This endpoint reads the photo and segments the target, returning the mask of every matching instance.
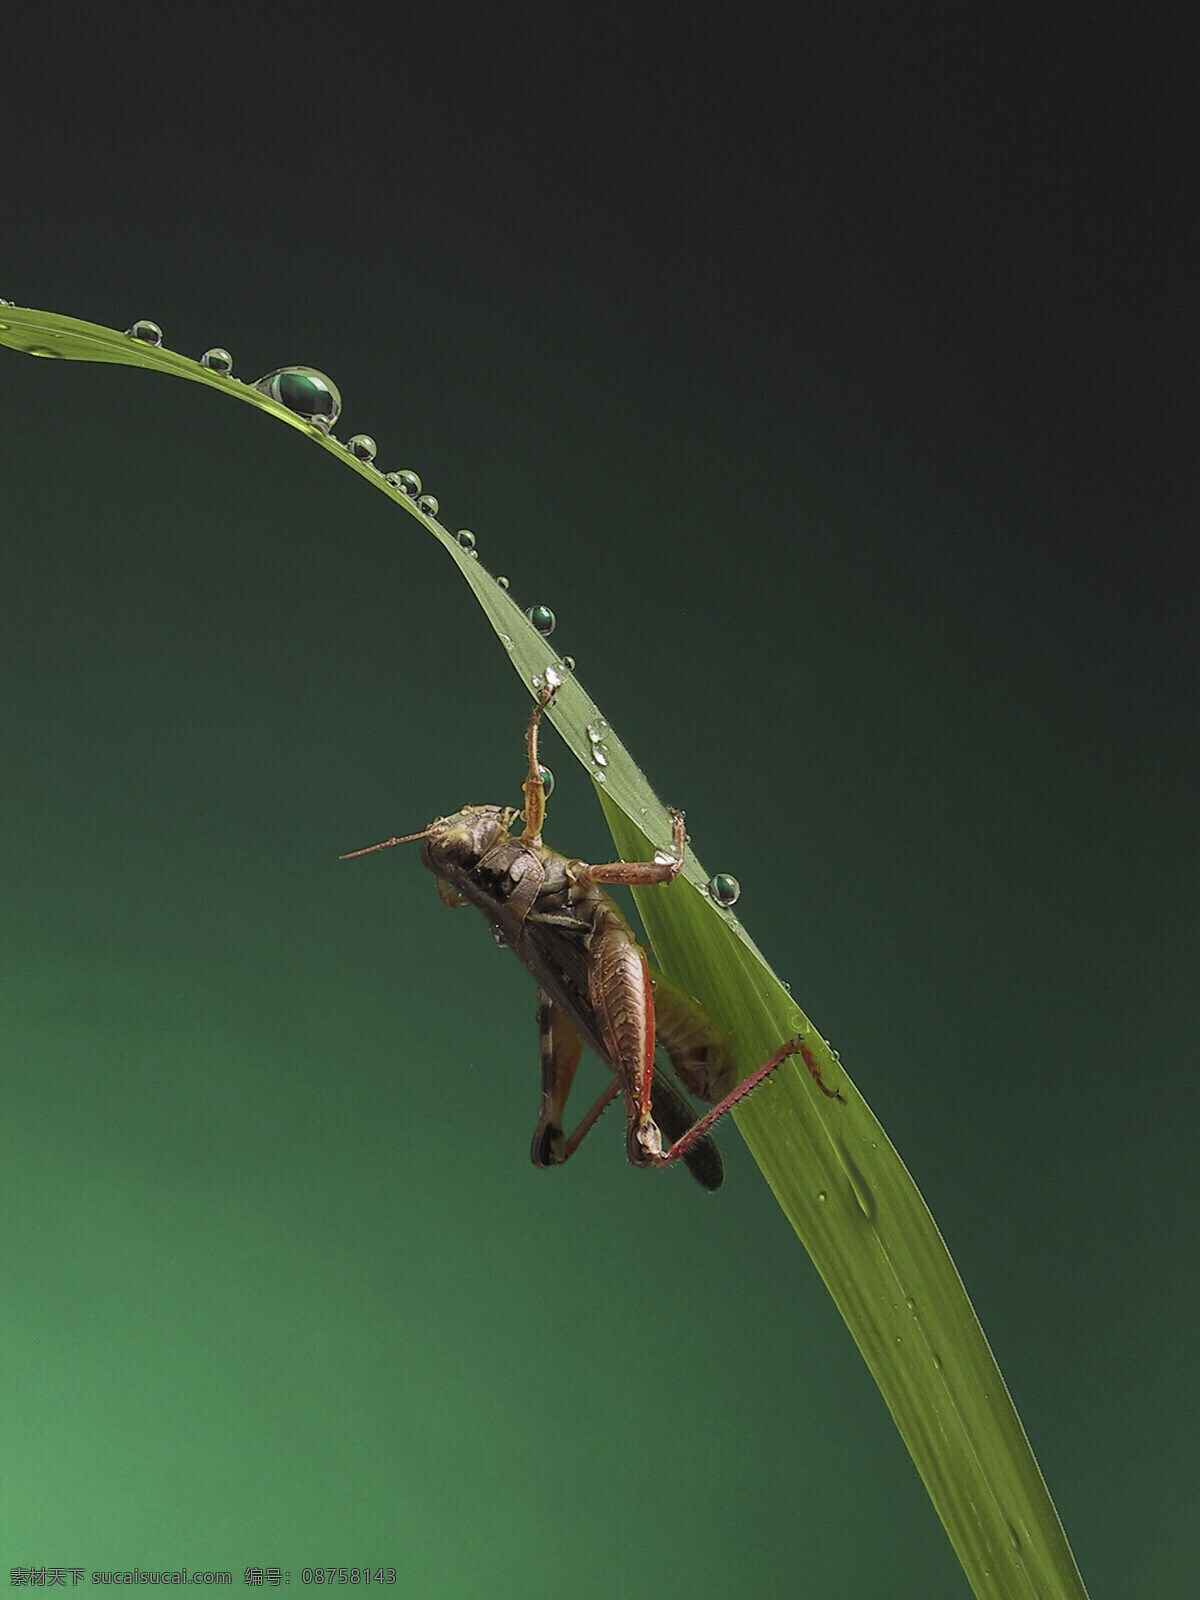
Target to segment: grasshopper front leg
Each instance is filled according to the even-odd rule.
[[[546,791],[538,756],[539,723],[544,712],[556,693],[554,685],[542,690],[532,710],[526,733],[528,771],[522,786],[525,802],[524,812],[525,826],[521,836],[521,843],[537,848],[542,848],[541,832],[546,816]],[[686,843],[684,813],[669,807],[672,816],[675,858],[668,862],[620,862],[590,865],[579,863],[590,881],[643,885],[671,881],[681,871]]]

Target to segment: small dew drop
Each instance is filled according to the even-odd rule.
[[[915,1300],[912,1296],[908,1296],[905,1301],[906,1307],[910,1310],[915,1310]]]
[[[818,1192],[817,1197],[817,1201],[822,1204],[826,1202],[827,1198],[827,1193],[823,1190]]]
[[[554,630],[556,623],[555,613],[549,608],[543,605],[536,605],[526,610],[526,615],[536,630],[545,637],[550,635]]]
[[[373,464],[377,452],[377,446],[375,441],[371,436],[364,434],[356,434],[348,440],[345,447],[348,452],[357,459],[368,464]]]
[[[410,470],[403,470],[389,476],[388,481],[394,481],[394,486],[413,498],[417,498],[421,491],[421,481],[418,475]]]
[[[562,656],[562,665],[568,673],[573,673],[576,666],[575,658],[569,655]]]
[[[279,369],[255,381],[253,387],[328,434],[339,418],[342,404],[339,390],[326,375],[311,367],[292,366]]]
[[[204,352],[200,359],[200,365],[220,376],[229,376],[232,371],[233,362],[232,357],[228,351],[219,347],[214,347]]]
[[[655,851],[653,859],[654,863],[661,866],[673,865],[675,862],[675,857],[670,851],[660,848]]]
[[[591,757],[594,763],[599,767],[603,768],[608,765],[609,757],[606,748],[601,744],[594,744],[591,750]]]
[[[731,907],[738,901],[741,891],[739,881],[730,874],[719,873],[710,878],[707,885],[707,891],[712,900],[718,905],[727,908]]]
[[[538,770],[541,777],[545,794],[548,797],[552,794],[555,786],[555,780],[552,771],[547,767],[540,764]]]
[[[542,679],[540,675],[534,674],[531,679],[531,686],[536,689],[540,690],[542,686]]]
[[[509,580],[506,576],[498,575],[495,581],[500,588],[507,591],[510,587]]]
[[[606,782],[606,774],[602,771],[596,771],[593,775],[595,781],[602,783]]]
[[[439,509],[439,502],[435,496],[424,494],[419,497],[417,502],[418,508],[431,517],[435,517]]]
[[[561,686],[563,679],[557,668],[552,664],[547,667],[545,677],[546,683],[552,688],[556,689]]]
[[[511,637],[503,633],[499,635],[502,645],[508,650],[511,651],[513,647],[513,641]]]
[[[476,539],[474,534],[470,530],[464,529],[459,529],[456,534],[455,537],[460,546],[464,549],[470,552],[474,552],[476,548]]]
[[[942,1370],[942,1361],[939,1355],[935,1352],[932,1356],[933,1365],[937,1371]]]
[[[157,347],[162,345],[163,335],[161,328],[152,321],[144,319],[134,322],[126,331],[127,336]]]

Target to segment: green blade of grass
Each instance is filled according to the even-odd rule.
[[[979,1600],[1086,1600],[1086,1591],[1014,1406],[945,1244],[907,1169],[839,1062],[771,970],[736,917],[706,894],[706,871],[689,850],[683,873],[671,886],[634,891],[658,961],[725,1028],[744,1076],[792,1035],[800,1034],[827,1082],[845,1097],[845,1104],[823,1097],[805,1068],[789,1061],[733,1114],[765,1177],[820,1272],[886,1401]],[[625,859],[643,858],[671,843],[669,815],[595,704],[495,578],[438,522],[327,434],[258,391],[177,354],[99,326],[47,313],[0,305],[0,343],[33,355],[119,363],[162,371],[222,390],[300,429],[416,517],[455,559],[531,695],[553,671],[562,682],[548,715],[593,779],[619,852]]]

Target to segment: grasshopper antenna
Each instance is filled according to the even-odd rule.
[[[427,828],[403,837],[394,837],[355,851],[341,854],[338,859],[343,860],[351,859],[396,845],[417,840],[429,836],[431,828]]]

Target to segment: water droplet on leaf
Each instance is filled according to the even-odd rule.
[[[545,795],[548,797],[553,793],[555,782],[553,774],[551,770],[545,766],[539,765],[539,773],[542,779]]]
[[[469,530],[461,529],[456,532],[455,538],[462,548],[468,551],[474,551],[476,547],[476,539],[474,534]]]
[[[707,885],[707,890],[714,903],[726,908],[732,907],[738,900],[741,892],[739,881],[731,874],[719,873],[711,877]]]
[[[200,364],[207,369],[221,376],[229,376],[232,371],[233,361],[229,351],[219,347],[214,347],[204,352],[200,359]]]
[[[357,459],[368,464],[373,463],[377,452],[377,446],[375,441],[371,436],[364,434],[356,434],[348,440],[345,447],[349,453]]]
[[[556,623],[555,613],[549,608],[543,605],[536,605],[526,610],[526,615],[536,630],[545,637],[550,635],[554,630]]]
[[[439,502],[437,498],[428,494],[423,494],[417,499],[418,508],[430,517],[435,517],[439,509]]]
[[[508,578],[502,575],[498,575],[495,581],[499,587],[507,591],[510,587]]]
[[[328,434],[341,413],[341,396],[335,384],[324,374],[309,367],[292,366],[279,369],[255,381],[253,387]]]

